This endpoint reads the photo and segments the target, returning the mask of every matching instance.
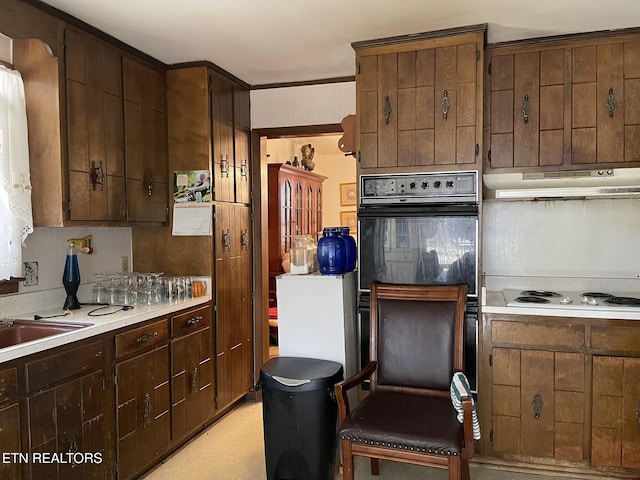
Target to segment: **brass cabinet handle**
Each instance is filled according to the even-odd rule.
[[[188,326],[189,325],[194,325],[200,322],[203,318],[202,316],[195,316],[191,318],[187,321]]]
[[[390,103],[390,99],[388,95],[386,97],[385,95],[385,100],[383,109],[385,124],[389,124],[390,120],[391,111],[392,111]]]
[[[153,174],[151,170],[150,169],[146,171],[145,176],[145,183],[147,191],[147,196],[152,196],[154,183],[153,178]]]
[[[105,177],[103,165],[103,161],[99,161],[99,163],[97,167],[94,166],[90,174],[92,184],[95,189],[103,190],[105,182]]]
[[[76,439],[72,437],[68,451],[69,454],[74,454],[78,452],[79,451]]]
[[[193,371],[192,376],[191,387],[192,393],[196,393],[198,392],[199,382],[199,376],[198,367],[195,367]]]
[[[608,94],[607,104],[608,108],[608,113],[609,117],[613,117],[614,115],[614,110],[616,106],[616,102],[614,94],[613,88],[610,88]]]
[[[145,393],[144,396],[143,403],[144,401],[144,420],[145,428],[151,421],[151,414],[152,410],[151,397],[149,393]]]
[[[138,343],[144,343],[154,338],[158,335],[158,332],[154,332],[152,333],[146,333],[137,338],[136,341]]]
[[[230,229],[227,228],[223,233],[223,247],[227,249],[227,251],[231,252],[231,240]]]
[[[242,247],[246,250],[250,249],[249,248],[249,238],[248,229],[244,229],[241,236],[241,241]]]
[[[441,103],[443,115],[443,120],[447,120],[448,116],[448,112],[450,107],[450,102],[448,96],[448,91],[444,90],[443,94],[443,98]]]
[[[248,169],[247,161],[248,160],[244,159],[240,167],[241,178],[242,177],[246,179],[248,175],[247,173]]]
[[[524,123],[527,124],[529,120],[529,118],[531,111],[531,106],[530,104],[528,95],[525,95],[524,98],[522,110],[523,114]]]
[[[541,416],[542,409],[543,405],[543,402],[541,397],[538,393],[534,398],[532,403],[534,412],[534,418],[539,419]]]
[[[221,158],[221,162],[220,167],[222,176],[228,178],[229,176],[229,168],[230,170],[229,158],[227,154],[225,158]]]

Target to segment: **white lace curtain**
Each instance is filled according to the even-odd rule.
[[[31,192],[25,97],[23,82],[19,72],[0,66],[0,237],[0,279],[8,279],[12,276],[17,277],[22,276],[22,246],[26,238],[33,230],[31,203]]]

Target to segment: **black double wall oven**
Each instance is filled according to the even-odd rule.
[[[361,175],[360,180],[360,201],[358,210],[359,292],[358,302],[361,368],[369,361],[369,332],[370,286],[373,281],[396,284],[443,285],[468,284],[468,292],[465,327],[465,373],[474,392],[477,388],[478,260],[478,171],[473,171],[405,174]]]

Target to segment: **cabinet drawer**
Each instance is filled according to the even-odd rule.
[[[506,344],[524,346],[553,347],[582,348],[585,346],[585,329],[583,325],[552,324],[538,324],[493,320],[491,334],[493,344]]]
[[[120,357],[158,345],[162,345],[168,341],[168,324],[166,319],[162,319],[151,323],[147,325],[133,329],[115,336],[115,342],[116,356]]]
[[[203,307],[187,311],[171,318],[171,331],[172,337],[176,337],[209,327],[211,326],[212,315],[210,306],[208,305]]]
[[[66,349],[62,352],[48,357],[31,362],[26,363],[27,391],[30,392],[35,391],[56,383],[62,380],[73,377],[79,374],[102,368],[104,363],[104,355],[102,341],[97,341],[78,348]]]
[[[640,353],[640,324],[636,327],[616,326],[594,326],[591,330],[591,347],[595,349],[601,349],[613,351],[633,353]]]
[[[0,372],[0,403],[7,401],[14,401],[17,397],[17,368],[11,368]]]

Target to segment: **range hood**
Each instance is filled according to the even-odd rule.
[[[623,168],[619,169],[609,169],[521,173],[500,173],[483,175],[483,181],[487,191],[485,197],[504,200],[515,199],[559,198],[628,197],[640,197],[640,168]]]

